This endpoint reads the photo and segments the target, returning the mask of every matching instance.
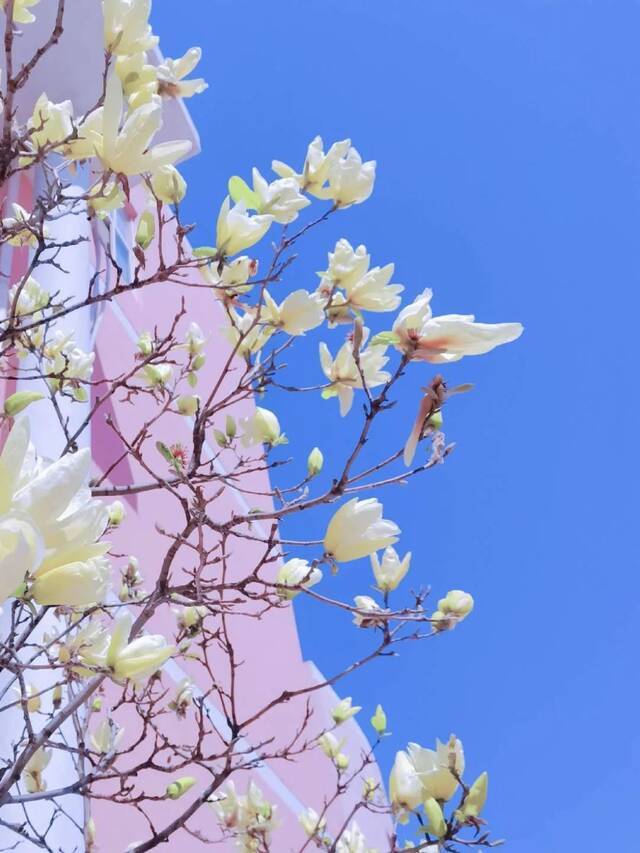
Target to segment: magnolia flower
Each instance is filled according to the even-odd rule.
[[[326,732],[320,736],[317,741],[323,753],[329,758],[334,759],[338,756],[345,742],[345,739],[338,740],[332,732]]]
[[[12,233],[7,241],[10,245],[18,247],[27,246],[34,247],[38,245],[38,230],[35,223],[31,224],[31,215],[19,203],[11,202],[13,217],[6,217],[2,219],[2,231]]]
[[[144,680],[154,674],[175,652],[175,647],[168,645],[164,637],[160,635],[144,635],[129,641],[129,637],[133,620],[131,614],[127,612],[117,618],[106,655],[106,664],[111,671],[114,679],[120,683],[129,679],[136,681]]]
[[[410,743],[407,750],[411,762],[422,784],[423,792],[423,798],[432,797],[440,801],[447,801],[453,797],[458,786],[458,781],[451,771],[453,769],[460,777],[464,772],[465,763],[462,743],[453,734],[446,745],[437,740],[435,750],[427,749],[415,743]]]
[[[325,155],[321,136],[316,136],[309,145],[304,165],[301,174],[296,173],[291,167],[280,161],[275,160],[271,163],[273,171],[281,177],[295,179],[301,190],[319,198],[324,199],[328,197],[325,185],[329,177],[329,173],[333,165],[348,152],[351,144],[349,139],[334,143]]]
[[[291,600],[300,593],[300,587],[307,589],[321,581],[322,577],[322,573],[318,568],[310,566],[307,560],[299,558],[292,558],[280,566],[276,579],[276,583],[278,587],[277,591],[279,596],[284,599]]]
[[[78,128],[78,138],[68,145],[66,151],[71,160],[77,160],[97,156],[101,161],[105,169],[127,176],[157,172],[162,166],[174,163],[191,151],[191,143],[188,139],[166,142],[151,146],[151,141],[162,125],[162,108],[159,102],[146,103],[130,111],[123,122],[123,89],[117,74],[112,73],[107,82],[104,106],[90,114]]]
[[[180,59],[166,59],[157,67],[158,85],[159,95],[173,97],[188,98],[196,94],[200,94],[208,88],[208,84],[201,78],[187,80],[183,79],[192,72],[201,60],[202,50],[198,47],[194,47],[188,50]]]
[[[117,57],[115,65],[115,70],[122,84],[123,89],[128,98],[130,109],[134,109],[146,103],[153,102],[154,98],[158,93],[158,73],[157,68],[146,61],[146,51]]]
[[[100,219],[105,219],[108,214],[123,207],[127,199],[118,180],[111,178],[107,181],[99,180],[90,189],[87,196],[87,204],[91,211]],[[140,219],[143,225],[139,225],[139,230],[136,234],[137,243],[145,226],[152,226],[152,233],[148,236],[148,241],[143,248],[147,248],[151,243],[155,229],[155,220],[150,222],[147,213],[143,212]]]
[[[62,143],[73,134],[73,104],[68,100],[57,104],[50,101],[44,92],[37,100],[31,117],[27,123],[28,137],[28,145],[31,150],[39,150],[49,146],[54,148]],[[26,164],[30,163],[33,158],[25,158]]]
[[[319,274],[322,281],[329,281],[333,285],[346,289],[353,288],[362,278],[369,268],[370,258],[364,245],[359,245],[355,250],[346,239],[342,238],[337,242],[333,253],[328,253],[329,264],[327,270]]]
[[[34,581],[31,587],[31,593],[36,602],[42,605],[54,605],[87,606],[104,600],[108,591],[112,565],[103,557],[98,556],[84,561],[78,561],[39,570],[34,573]]]
[[[178,204],[184,199],[187,187],[186,182],[176,168],[170,163],[159,168],[151,177],[151,185],[153,192],[157,199],[167,204]]]
[[[45,308],[50,304],[51,297],[48,291],[41,287],[34,277],[29,276],[22,285],[16,284],[11,287],[8,294],[8,305],[13,307],[17,296],[17,304],[15,305],[14,312],[17,316],[29,315],[31,316]]]
[[[390,374],[382,369],[389,359],[385,356],[386,346],[371,345],[359,352],[360,372],[354,358],[352,341],[346,340],[333,360],[326,343],[321,342],[319,346],[321,367],[325,375],[330,382],[330,387],[323,389],[322,394],[323,398],[338,397],[340,405],[340,413],[343,417],[349,412],[353,402],[354,389],[363,387],[361,372],[368,388],[374,388],[390,380]],[[364,346],[368,337],[368,330],[364,329],[362,341]]]
[[[249,310],[242,315],[230,308],[229,313],[231,324],[224,326],[221,330],[238,355],[245,357],[252,353],[258,352],[267,342],[273,333],[273,327],[267,326],[257,321],[255,315]]]
[[[200,404],[200,398],[196,395],[180,395],[176,402],[177,409],[179,413],[185,416],[191,417],[195,416]]]
[[[119,500],[116,500],[107,506],[109,525],[113,527],[117,527],[122,523],[126,516],[126,511],[123,503]]]
[[[324,319],[324,312],[319,302],[306,291],[301,289],[290,293],[279,306],[265,289],[264,294],[264,305],[262,309],[261,318],[275,327],[283,329],[287,333],[293,336],[302,335],[306,332],[321,325]]]
[[[116,750],[118,745],[124,735],[124,729],[116,724],[111,718],[105,718],[97,727],[90,736],[90,741],[92,746],[95,751],[101,754],[106,754]]]
[[[309,454],[307,461],[307,471],[308,477],[316,477],[321,471],[324,464],[324,457],[322,452],[319,447],[314,447]]]
[[[382,518],[383,505],[375,498],[364,499],[352,498],[337,510],[330,521],[324,539],[324,552],[337,562],[348,562],[371,554],[375,551],[393,544],[398,540],[400,529],[394,522]]]
[[[22,780],[28,793],[35,793],[45,791],[47,786],[42,774],[50,762],[52,755],[51,751],[40,747],[33,754],[26,764],[22,773]]]
[[[226,829],[236,832],[241,849],[249,851],[268,847],[270,834],[276,823],[275,817],[276,807],[266,800],[261,791],[254,783],[250,782],[246,795],[238,796],[231,781],[227,786],[225,793],[211,804],[221,823]]]
[[[354,603],[358,612],[354,613],[353,623],[359,627],[364,628],[370,628],[384,624],[385,620],[383,615],[384,611],[380,606],[372,597],[365,595],[359,595],[354,597]]]
[[[192,635],[196,634],[200,631],[204,617],[208,614],[208,609],[204,606],[188,606],[180,608],[172,608],[173,612],[176,618],[177,625],[180,630],[185,631]]]
[[[87,353],[78,347],[72,337],[72,333],[65,333],[61,330],[56,330],[52,338],[45,347],[45,363],[47,372],[50,376],[50,383],[52,387],[57,388],[66,380],[88,381],[92,375],[95,358],[95,352]]]
[[[415,810],[423,800],[423,785],[414,765],[406,751],[398,751],[391,772],[389,782],[389,792],[392,805],[397,809]]]
[[[441,806],[436,799],[432,797],[428,797],[424,803],[424,811],[427,818],[427,826],[429,834],[441,839],[447,833],[447,824],[445,820]]]
[[[452,629],[472,611],[474,606],[474,600],[471,595],[461,590],[450,590],[446,597],[438,600],[438,609],[433,613],[431,617],[433,628],[440,631]]]
[[[29,11],[29,8],[38,4],[41,0],[15,0],[13,10],[13,23],[26,24],[34,22],[36,19],[34,15]],[[0,0],[0,8],[6,9],[7,0]]]
[[[331,710],[331,715],[337,726],[345,722],[355,715],[361,710],[361,706],[352,706],[352,697],[347,697],[341,701]]]
[[[176,688],[175,697],[169,704],[169,708],[175,712],[180,717],[185,717],[187,709],[193,701],[194,692],[192,681],[187,677],[180,681]]]
[[[27,572],[39,578],[49,571],[73,562],[82,562],[100,557],[108,550],[110,544],[98,542],[108,523],[108,509],[99,501],[91,499],[85,487],[89,475],[90,453],[87,448],[68,454],[47,466],[38,461],[29,443],[29,423],[25,417],[15,422],[0,456],[0,602],[6,599],[24,580]]]
[[[266,181],[257,168],[254,168],[252,173],[256,210],[261,214],[271,214],[276,222],[283,224],[288,224],[297,218],[299,211],[310,204],[310,200],[301,195],[299,185],[295,178],[291,177],[278,179],[270,183]]]
[[[356,309],[374,312],[383,312],[395,310],[401,302],[399,294],[405,289],[401,284],[389,284],[395,268],[392,263],[382,268],[376,266],[370,270],[358,281],[354,284],[346,287],[346,294],[349,305]]]
[[[425,290],[415,301],[401,311],[393,325],[394,346],[413,360],[420,360],[432,363],[445,363],[459,360],[468,355],[485,354],[499,345],[514,341],[522,335],[523,327],[518,323],[485,324],[475,322],[474,315],[444,315],[437,317],[432,316],[430,302],[432,294],[430,290]]]
[[[369,198],[372,192],[375,179],[376,161],[370,161],[363,163],[359,153],[355,148],[351,147],[345,157],[341,157],[332,164],[329,171],[329,186],[325,196],[332,199],[336,206],[343,208],[360,203]]]
[[[104,33],[105,47],[111,53],[118,55],[127,55],[148,51],[157,45],[158,39],[152,32],[149,22],[149,17],[151,10],[151,0],[103,0]]]
[[[356,821],[352,821],[350,828],[343,831],[336,843],[335,849],[337,853],[377,853],[373,848],[368,847],[365,836],[360,829]]]
[[[221,272],[218,272],[218,263],[205,265],[199,268],[206,281],[215,287],[230,291],[230,295],[242,294],[250,291],[253,285],[246,282],[258,272],[258,261],[247,256],[240,256],[232,261],[224,263]],[[211,252],[215,255],[215,249]]]
[[[28,713],[33,714],[38,712],[41,710],[42,704],[41,694],[33,684],[25,684],[25,693],[24,697],[21,687],[16,687],[12,688],[15,692],[18,701],[19,701],[25,706]]]
[[[141,372],[141,377],[147,384],[150,388],[163,388],[168,384],[172,377],[173,369],[171,364],[164,363],[158,364],[148,364],[144,366]]]
[[[224,256],[234,255],[252,246],[262,238],[269,228],[275,217],[270,214],[265,214],[250,216],[246,211],[246,206],[244,202],[240,202],[231,207],[230,199],[228,195],[223,202],[217,221],[216,242],[217,252]]]
[[[376,553],[371,554],[370,558],[376,583],[379,589],[386,592],[396,589],[409,570],[412,553],[408,552],[401,561],[395,549],[390,546],[385,549],[381,561]]]
[[[243,429],[244,433],[241,439],[242,443],[245,447],[253,446],[259,444],[267,444],[271,446],[276,446],[287,442],[286,436],[281,433],[279,422],[275,414],[265,408],[257,407],[253,415],[240,419],[240,425]]]
[[[310,838],[322,835],[326,826],[326,819],[321,817],[313,808],[308,807],[297,817],[306,835]]]

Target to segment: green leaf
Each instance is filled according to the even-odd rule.
[[[215,247],[204,246],[192,249],[192,255],[197,258],[202,258],[215,257],[217,250]]]
[[[260,206],[260,201],[259,197],[247,184],[240,176],[232,176],[229,180],[228,184],[229,194],[235,203],[244,202],[245,206],[249,209],[259,210]]]
[[[175,460],[173,455],[171,451],[167,445],[160,441],[156,441],[156,447],[157,449],[169,464],[174,464]]]

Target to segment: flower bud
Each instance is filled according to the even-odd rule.
[[[230,415],[226,416],[225,428],[225,432],[229,439],[233,439],[235,437],[237,430],[236,422],[234,418]]]
[[[197,412],[199,405],[199,397],[195,395],[183,395],[178,398],[177,403],[177,410],[183,415],[193,417]]]
[[[335,757],[335,765],[339,771],[344,771],[348,768],[349,764],[349,756],[341,752]]]
[[[157,170],[151,177],[151,184],[153,192],[157,199],[167,204],[177,204],[181,202],[185,196],[187,187],[186,182],[182,176],[174,166],[170,165],[164,165]]]
[[[149,332],[143,332],[140,336],[137,342],[137,346],[143,356],[149,356],[153,351],[153,342],[151,336]]]
[[[54,686],[52,693],[52,704],[54,711],[60,708],[62,701],[63,692],[62,691],[62,684],[58,684]]]
[[[322,452],[318,447],[314,447],[308,456],[307,467],[308,476],[313,477],[320,473],[323,467],[324,459]]]
[[[123,503],[117,499],[109,505],[108,508],[109,523],[112,527],[116,527],[120,525],[124,519],[126,514]]]
[[[488,774],[484,771],[475,781],[470,788],[464,800],[461,811],[462,817],[459,819],[464,820],[470,818],[478,818],[486,802],[488,790]]]
[[[195,785],[197,780],[193,777],[188,776],[182,777],[170,783],[166,789],[166,796],[173,800],[177,800],[187,792],[191,788]]]
[[[192,367],[194,371],[200,370],[204,365],[206,361],[206,356],[203,352],[194,358],[192,362]]]
[[[336,725],[340,725],[355,715],[361,710],[361,706],[352,706],[352,697],[347,697],[339,702],[331,711],[331,715]]]
[[[217,445],[222,448],[227,447],[228,443],[228,439],[226,435],[221,430],[214,429],[213,434]]]
[[[378,704],[375,712],[370,721],[374,729],[379,736],[385,733],[387,726],[387,718],[382,706]]]
[[[20,391],[11,395],[5,400],[4,407],[4,414],[8,417],[14,417],[28,407],[32,403],[40,400],[44,398],[44,394],[33,391]]]
[[[337,757],[344,743],[344,739],[339,741],[331,732],[326,732],[318,738],[318,744],[326,756],[333,759]]]
[[[135,235],[135,243],[145,252],[153,241],[155,234],[155,215],[148,210],[143,212],[139,219]]]
[[[447,825],[441,808],[436,799],[429,797],[424,803],[424,810],[429,822],[428,825],[428,833],[438,838],[442,838],[447,833]]]
[[[438,610],[443,613],[453,615],[460,619],[464,618],[473,610],[474,604],[473,596],[461,590],[452,590],[448,592],[446,597],[438,601]]]
[[[326,819],[320,817],[314,809],[309,807],[299,815],[298,819],[307,837],[312,838],[316,837],[322,834],[326,826]]]

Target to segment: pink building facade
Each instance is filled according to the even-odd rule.
[[[176,338],[183,338],[190,321],[195,318],[207,337],[206,364],[199,374],[199,389],[210,387],[229,354],[229,344],[221,331],[228,320],[210,289],[159,283],[68,318],[61,327],[73,331],[80,347],[97,352],[93,382],[108,381],[131,368],[140,334],[156,329],[162,336],[186,299],[187,313],[178,326]],[[237,676],[238,705],[245,719],[286,690],[295,690],[324,681],[314,664],[302,655],[292,605],[232,620],[230,629],[236,657],[243,661]],[[37,96],[44,90],[52,101],[71,99],[78,114],[94,100],[100,72],[101,4],[96,0],[69,1],[64,36],[21,95],[21,106],[28,115]],[[241,793],[251,777],[276,807],[280,825],[274,836],[273,851],[299,850],[306,840],[297,818],[307,805],[319,811],[336,787],[336,772],[331,762],[317,748],[303,752],[297,762],[272,758],[233,780]],[[87,241],[66,251],[62,264],[71,274],[62,274],[53,268],[39,277],[42,285],[69,295],[85,293],[89,281],[97,273],[98,287],[107,287],[113,272],[104,252],[107,244],[123,271],[124,281],[132,268],[131,245],[143,193],[134,189],[130,205],[112,216],[110,230],[96,218],[62,217],[59,236],[83,234]],[[149,588],[169,545],[161,531],[179,532],[175,500],[160,490],[123,496],[128,516],[111,538],[113,545],[114,583],[117,592],[119,572],[130,555],[136,556]],[[128,458],[118,462],[123,450],[112,424],[130,438],[156,411],[151,399],[142,395],[131,406],[120,393],[99,406],[91,427],[83,435],[83,442],[90,444],[95,465],[94,476],[103,489],[147,481],[146,473]],[[253,725],[236,747],[246,755],[262,748],[272,756],[289,744],[310,714],[306,739],[331,726],[330,710],[339,699],[327,686],[280,705]],[[97,828],[96,847],[103,853],[120,853],[132,843],[149,837],[149,825],[137,809],[105,800],[94,800],[91,811]],[[242,491],[227,483],[214,505],[218,518],[271,507],[269,476],[259,471],[244,479]],[[180,658],[169,661],[161,673],[164,686],[171,692],[185,676],[191,678],[211,722],[222,737],[228,736],[228,722],[200,667]],[[167,845],[170,850],[198,851],[220,835],[215,814],[207,805],[188,823],[192,832],[178,831]],[[169,412],[154,427],[148,453],[156,442],[190,444],[191,419]],[[197,154],[198,138],[183,104],[177,101],[169,104],[160,138],[190,138]],[[231,577],[239,578],[261,558],[263,544],[249,539],[234,539],[229,569]],[[29,211],[41,179],[36,171],[17,178],[2,192],[3,216],[10,201],[17,200]],[[386,851],[390,825],[386,817],[360,810],[356,818],[370,845]],[[42,454],[57,457],[64,444],[52,421],[32,419],[34,444]],[[28,250],[1,248],[0,269],[9,276],[0,283],[3,299],[28,262]],[[345,823],[363,787],[356,782],[351,793],[338,798],[329,812],[328,831],[335,831]],[[354,719],[341,726],[340,734],[355,765],[368,747],[367,739]],[[177,802],[160,800],[148,810],[158,831],[182,812],[191,797],[189,793]],[[189,727],[196,725],[193,712],[182,719],[175,715],[164,716],[161,724],[171,740],[189,742]],[[161,796],[172,778],[152,769],[135,780],[140,791]],[[167,607],[147,628],[170,638],[175,634],[175,619]],[[137,739],[139,723],[125,708],[113,714],[133,743]],[[40,43],[50,24],[45,2],[37,23],[28,33],[31,45]],[[210,781],[210,773],[197,766],[182,771],[198,778],[193,795]],[[72,424],[82,422],[89,404],[73,403],[67,407]],[[212,669],[223,686],[229,672],[223,654]],[[78,837],[56,839],[62,850],[81,849]],[[236,419],[250,413],[255,403],[246,399],[233,412]],[[154,746],[150,741],[137,746],[131,757],[132,761]],[[4,381],[5,397],[21,386],[14,381]],[[381,781],[375,764],[362,775]],[[253,529],[266,540],[269,531],[256,522]],[[224,476],[224,453],[215,464]],[[218,845],[218,850],[235,849],[231,841]],[[93,405],[104,386],[95,384]],[[193,284],[203,284],[197,272],[193,271]],[[82,187],[81,171],[72,178]],[[244,489],[254,493],[248,502]],[[114,789],[105,783],[104,794]]]

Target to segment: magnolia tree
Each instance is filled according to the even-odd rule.
[[[20,384],[5,397],[0,465],[0,598],[3,607],[1,711],[13,712],[10,737],[1,758],[0,805],[20,807],[21,818],[0,822],[16,838],[52,850],[52,827],[68,820],[70,833],[82,830],[86,850],[100,843],[90,809],[98,797],[147,816],[148,834],[130,846],[139,853],[154,848],[184,829],[205,843],[226,838],[244,851],[293,849],[279,826],[278,813],[251,774],[277,754],[272,744],[251,738],[255,721],[269,721],[284,703],[341,682],[350,672],[412,640],[434,637],[455,628],[473,609],[472,594],[453,588],[433,604],[426,592],[407,592],[411,555],[396,552],[401,526],[384,516],[381,491],[416,479],[445,460],[451,450],[441,430],[443,406],[457,389],[431,368],[487,352],[520,336],[518,323],[484,324],[469,315],[433,315],[429,289],[401,308],[402,285],[393,283],[394,265],[374,266],[365,247],[338,240],[314,290],[288,288],[289,272],[308,232],[370,198],[377,164],[364,161],[348,139],[327,147],[316,136],[299,168],[274,160],[272,180],[253,168],[251,183],[234,176],[219,209],[214,246],[190,250],[179,209],[187,185],[174,164],[190,151],[188,141],[155,142],[167,101],[204,92],[204,80],[189,78],[201,55],[195,47],[178,60],[159,60],[149,20],[150,0],[103,0],[104,70],[90,110],[78,115],[71,102],[38,97],[26,122],[17,119],[17,102],[34,71],[65,32],[65,0],[58,0],[55,27],[26,63],[14,61],[14,48],[38,15],[38,0],[0,0],[5,16],[0,173],[4,204],[0,243],[27,251],[25,269],[7,284],[8,295],[0,330],[2,376]],[[373,813],[390,826],[387,850],[450,850],[496,846],[481,815],[487,795],[487,775],[466,779],[462,742],[454,736],[432,749],[413,743],[397,752],[386,791],[365,773],[388,726],[382,705],[370,721],[371,750],[349,755],[340,731],[359,710],[347,697],[320,724],[309,712],[277,752],[279,760],[300,761],[312,751],[335,768],[335,786],[298,816],[308,849],[361,853],[374,850],[359,827],[363,812]],[[310,596],[326,609],[326,620],[350,613],[354,631],[368,632],[369,653],[323,681],[279,691],[247,716],[239,700],[232,624],[244,616],[292,606],[295,596]],[[319,361],[307,364],[311,387],[290,389],[321,395],[340,417],[360,422],[353,446],[334,441],[330,460],[316,447],[309,453],[303,482],[288,482],[281,469],[271,508],[221,516],[217,501],[230,488],[250,491],[251,475],[283,463],[286,438],[268,400],[282,364],[302,335],[319,334]],[[189,317],[188,303],[160,329],[141,335],[127,371],[108,379],[93,379],[94,353],[83,351],[74,335],[97,305],[168,283],[205,291],[227,316],[223,329]],[[135,188],[147,198],[136,216],[130,277],[105,244],[110,285],[98,288],[99,269],[80,294],[45,288],[42,270],[65,271],[60,255],[87,238],[57,239],[59,219],[96,218],[109,230],[115,210],[127,206]],[[174,503],[175,529],[163,530],[164,558],[145,568],[115,552],[109,540],[125,516],[123,496],[156,490]],[[130,458],[141,478],[118,487],[93,477],[86,437],[107,400],[153,403],[153,416],[132,436],[111,421],[122,459]],[[369,559],[376,592],[341,602],[332,591],[331,575],[346,563]],[[416,422],[394,436],[386,414],[399,392],[417,399]],[[43,176],[30,210],[7,195],[12,177],[32,170]],[[171,445],[155,439],[164,420],[177,413],[191,419],[190,442]],[[259,557],[232,578],[226,569],[236,543],[244,538],[258,545]],[[292,545],[281,538],[279,522],[307,511],[310,540]],[[60,438],[57,459],[30,441],[30,420],[36,417]],[[361,451],[382,420],[391,454],[364,465]],[[188,679],[175,684],[162,669],[185,658],[202,672],[203,693]],[[227,338],[230,354],[205,375],[206,342],[217,335]],[[347,794],[354,805],[342,826],[331,824],[331,806]],[[175,613],[172,634],[151,633],[157,613]],[[49,776],[60,752],[73,759],[62,784]],[[389,331],[370,336],[368,317],[387,313]],[[160,778],[161,795],[136,784],[143,770]],[[190,721],[174,738],[162,726],[170,715]],[[239,419],[235,409],[258,392],[261,405]],[[84,804],[80,824],[64,805],[74,793]],[[210,834],[189,828],[198,812],[206,813]],[[129,734],[115,719],[124,706],[134,724]],[[313,512],[327,504],[333,513],[326,529]],[[48,803],[46,826],[38,828],[31,815]],[[208,713],[205,698],[221,709],[224,728]],[[160,537],[151,517],[139,536]],[[260,272],[253,252],[261,240],[266,244]],[[317,488],[322,467],[332,475],[328,488]],[[226,474],[215,466],[225,453]],[[78,191],[78,169],[87,179]]]

